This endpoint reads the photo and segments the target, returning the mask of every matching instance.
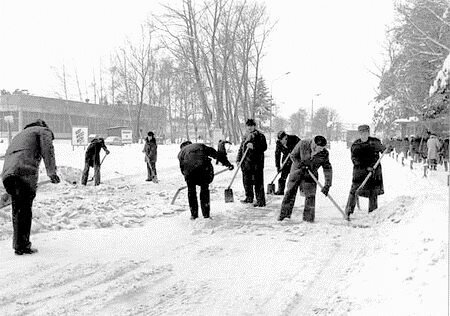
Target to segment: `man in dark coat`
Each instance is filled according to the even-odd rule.
[[[275,195],[284,195],[284,192],[286,180],[289,174],[292,163],[292,160],[288,157],[296,145],[301,139],[295,135],[287,135],[284,131],[280,131],[277,135],[278,139],[276,143],[275,158],[275,164],[277,169],[277,173],[281,171],[281,175],[278,181],[278,189],[275,193]],[[284,161],[286,161],[282,169],[281,167]]]
[[[373,168],[380,156],[380,153],[384,152],[386,148],[378,138],[370,137],[370,129],[368,125],[361,125],[357,128],[361,136],[351,145],[351,159],[353,163],[353,172],[352,183],[346,207],[346,213],[348,216],[353,213],[356,203],[356,191],[370,172],[372,172],[372,175],[363,188],[359,191],[359,195],[365,197],[369,198],[369,213],[378,208],[377,200],[378,195],[384,194],[384,191],[381,164],[379,164],[375,170]]]
[[[203,218],[210,218],[210,197],[209,184],[213,181],[214,175],[214,171],[210,157],[218,160],[225,166],[229,168],[229,170],[233,170],[233,166],[224,155],[219,153],[213,148],[200,143],[193,144],[189,141],[185,141],[180,146],[180,150],[178,157],[180,165],[180,169],[186,181],[188,190],[188,198],[191,214],[191,219],[194,220],[198,217],[198,204],[196,190],[196,185],[200,186],[200,202]]]
[[[146,181],[153,181],[154,183],[158,183],[157,173],[156,169],[157,153],[157,145],[156,140],[152,131],[149,131],[146,138],[145,139],[145,143],[143,151],[145,154],[145,160],[147,168],[147,177]]]
[[[227,153],[225,145],[228,144],[232,144],[232,143],[226,140],[219,140],[217,150],[217,152],[223,155],[227,156]],[[220,163],[219,162],[219,160],[216,160],[216,164]]]
[[[317,187],[316,183],[309,173],[310,170],[318,180],[318,169],[322,167],[325,179],[325,184],[321,191],[326,197],[332,184],[332,167],[329,158],[329,153],[326,148],[327,142],[323,136],[318,135],[311,139],[306,139],[302,140],[296,145],[291,154],[293,162],[290,173],[287,185],[287,190],[282,202],[280,214],[278,220],[281,221],[286,218],[290,218],[293,210],[298,189],[304,194],[305,198],[303,217],[303,221],[313,222],[315,218],[315,198]]]
[[[94,168],[94,172],[95,184],[96,186],[100,184],[100,168],[101,164],[100,159],[100,150],[103,149],[107,155],[110,153],[105,144],[104,139],[100,137],[97,137],[92,140],[87,149],[85,155],[85,166],[82,175],[82,179],[81,181],[82,185],[86,185],[88,180],[89,172],[89,168],[92,167]]]
[[[52,183],[59,183],[60,179],[56,173],[56,167],[53,143],[54,136],[52,132],[43,120],[38,120],[25,126],[24,130],[14,137],[6,152],[2,176],[3,183],[6,190],[11,196],[12,202],[13,242],[13,247],[16,255],[31,254],[37,252],[37,249],[31,247],[31,242],[29,241],[32,219],[32,204],[36,194],[40,162],[43,158],[47,173],[50,178]]]
[[[256,195],[256,200],[255,207],[263,207],[266,205],[264,188],[264,179],[263,175],[264,165],[264,153],[267,148],[266,138],[261,132],[256,129],[256,122],[252,119],[248,119],[246,123],[247,132],[240,146],[237,157],[237,163],[241,164],[243,178],[243,182],[246,198],[240,202],[245,203],[253,203],[254,196]],[[249,149],[245,158],[243,160],[243,156],[247,148]]]

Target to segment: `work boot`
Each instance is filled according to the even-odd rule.
[[[278,195],[284,195],[284,191],[277,191],[273,194]]]
[[[15,252],[16,255],[31,254],[36,253],[39,251],[35,248],[33,248],[29,247],[29,248],[20,249],[16,249]]]
[[[266,205],[266,203],[262,202],[257,202],[252,205],[255,207],[265,207]]]
[[[280,214],[278,218],[278,221],[283,221],[285,219],[290,219],[290,215],[284,216]]]
[[[253,199],[246,198],[246,199],[240,201],[240,202],[245,204],[252,203],[253,203]]]
[[[199,217],[192,216],[191,215],[190,220],[194,220],[198,218]]]

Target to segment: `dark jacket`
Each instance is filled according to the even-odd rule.
[[[227,144],[231,144],[231,142],[224,140],[219,140],[218,145],[217,151],[221,153],[222,153],[226,154],[226,150],[225,145]]]
[[[210,157],[218,160],[225,166],[229,167],[231,164],[228,160],[225,155],[219,153],[213,148],[200,143],[196,143],[185,146],[181,149],[178,155],[180,165],[180,169],[186,180],[195,180],[198,184],[205,183],[211,183],[214,177],[214,171]]]
[[[300,140],[300,138],[295,135],[288,135],[287,138],[287,142],[286,147],[282,145],[281,141],[277,140],[276,144],[275,157],[275,163],[277,170],[279,170],[281,166],[281,165],[285,160],[288,155],[289,155]],[[290,168],[291,164],[292,163],[290,159],[286,162],[284,168]],[[283,154],[282,158],[281,154]]]
[[[311,147],[312,139],[304,139],[297,143],[292,152],[291,155],[293,162],[291,167],[290,176],[300,181],[300,190],[307,196],[311,196],[316,194],[317,185],[307,170],[302,167],[306,165],[318,180],[318,169],[322,167],[324,175],[325,181],[324,185],[332,186],[332,166],[329,160],[329,153],[326,148],[312,156]]]
[[[29,184],[31,188],[35,188],[38,180],[39,166],[42,158],[45,164],[46,170],[49,177],[56,175],[56,166],[53,142],[54,137],[52,132],[48,127],[36,126],[31,126],[26,128],[14,137],[6,152],[2,175],[3,183],[9,176],[17,176],[22,178]]]
[[[352,182],[355,184],[361,184],[369,172],[367,168],[374,166],[380,156],[380,152],[383,152],[386,148],[378,138],[369,137],[368,141],[364,142],[359,139],[354,142],[351,147],[351,159],[353,163],[353,173]],[[359,195],[368,197],[370,191],[375,191],[376,194],[380,195],[384,193],[381,163],[380,163],[369,180],[361,190]]]
[[[237,162],[241,162],[241,169],[245,172],[251,171],[260,170],[264,168],[264,153],[267,149],[266,137],[262,133],[255,129],[252,133],[248,133],[244,139],[241,143],[237,156]],[[241,160],[244,154],[248,143],[252,143],[254,147],[253,149],[249,149],[245,158],[246,159]]]
[[[88,146],[85,155],[85,162],[89,164],[89,166],[93,167],[96,165],[100,165],[100,150],[103,148],[107,153],[108,151],[103,138],[94,138]]]
[[[151,138],[147,137],[145,139],[145,143],[143,151],[145,154],[145,161],[148,162],[156,162],[157,160],[157,144],[155,138]]]

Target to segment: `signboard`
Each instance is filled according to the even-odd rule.
[[[122,143],[127,144],[131,144],[132,142],[132,130],[128,129],[122,129],[121,131],[121,135]]]
[[[87,146],[88,144],[88,127],[86,126],[73,126],[72,129],[72,146]]]
[[[14,117],[11,115],[6,115],[8,116],[4,116],[4,121],[8,123],[13,124],[14,122]]]

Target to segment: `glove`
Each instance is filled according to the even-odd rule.
[[[310,170],[312,165],[312,163],[310,159],[302,161],[300,163],[300,168],[305,171]]]
[[[365,169],[369,172],[372,172],[373,174],[374,170],[373,167],[368,167]]]
[[[234,167],[231,163],[228,167],[228,168],[230,171],[234,169]]]
[[[107,150],[105,151],[106,155],[109,155],[111,153],[109,152],[111,151]]]
[[[254,147],[253,143],[247,143],[246,147],[250,149],[254,149]]]
[[[330,185],[324,185],[324,186],[321,191],[325,196],[328,196],[329,188],[330,190]]]
[[[50,178],[51,182],[55,184],[60,183],[60,179],[58,175],[55,174],[55,175],[50,176]]]

